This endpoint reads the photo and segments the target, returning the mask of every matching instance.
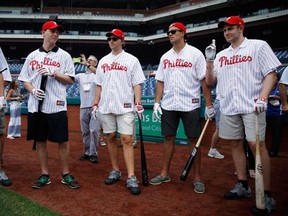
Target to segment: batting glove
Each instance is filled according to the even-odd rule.
[[[216,48],[215,41],[213,38],[212,43],[213,44],[210,44],[207,48],[206,46],[205,53],[206,61],[214,61],[216,54]]]
[[[162,119],[160,117],[163,113],[162,114],[162,110],[159,103],[154,103],[153,112],[153,117],[159,120]],[[158,114],[159,112],[160,116]]]
[[[259,98],[255,101],[254,106],[254,111],[258,114],[262,113],[260,112],[265,112],[267,109],[267,100],[264,98]]]
[[[214,108],[212,104],[211,106],[206,107],[205,110],[205,119],[209,119],[207,118],[211,119],[214,118],[216,113]]]
[[[99,108],[98,103],[94,103],[94,105],[93,105],[91,114],[94,119],[96,120],[99,116]]]
[[[143,118],[143,114],[144,110],[143,106],[141,102],[137,103],[135,103],[135,110],[137,113],[141,121]]]
[[[56,72],[52,72],[50,68],[44,67],[40,69],[39,68],[38,72],[40,75],[45,76],[52,76],[53,77],[55,73]]]
[[[38,100],[43,100],[45,97],[45,92],[43,90],[34,88],[32,91],[32,95]]]
[[[2,97],[1,95],[0,100],[0,109],[1,111],[5,109],[6,107],[6,101],[3,95]]]

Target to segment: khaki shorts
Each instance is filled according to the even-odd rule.
[[[135,123],[135,117],[133,112],[129,112],[121,115],[109,114],[102,114],[101,113],[100,118],[102,122],[103,129],[103,133],[112,133],[117,131],[117,128],[120,134],[132,135],[133,133],[133,126]]]
[[[220,119],[219,132],[219,137],[229,140],[235,140],[244,139],[244,136],[246,136],[245,138],[248,142],[252,141],[256,141],[256,129],[255,122],[256,114],[254,113],[247,114],[243,114],[228,116],[221,113]],[[265,112],[262,112],[262,113],[258,115],[259,121],[259,141],[265,141],[266,125],[266,117]]]
[[[0,113],[0,134],[4,134],[5,132],[5,114],[4,110],[1,110]]]

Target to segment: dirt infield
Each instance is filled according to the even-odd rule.
[[[93,164],[87,161],[79,161],[82,151],[81,133],[77,132],[70,132],[70,171],[81,184],[81,188],[76,190],[71,189],[61,183],[57,149],[55,144],[49,142],[49,164],[52,183],[40,190],[31,189],[32,183],[39,177],[40,171],[37,154],[31,150],[32,142],[25,141],[26,131],[24,130],[21,138],[12,140],[5,139],[4,169],[14,182],[10,189],[35,201],[42,205],[63,215],[76,216],[84,216],[97,215],[101,216],[148,215],[182,216],[195,215],[250,215],[250,208],[255,203],[254,188],[254,179],[248,179],[253,192],[253,197],[240,200],[225,200],[223,196],[224,192],[232,187],[236,180],[229,147],[226,142],[221,142],[218,149],[226,156],[223,160],[207,158],[210,137],[204,137],[202,145],[202,178],[206,185],[206,194],[196,194],[193,190],[191,172],[186,182],[182,182],[179,178],[190,152],[189,147],[176,145],[175,152],[171,166],[171,173],[172,181],[158,186],[141,186],[142,194],[138,196],[131,195],[125,186],[127,176],[121,148],[119,148],[119,157],[122,169],[122,180],[114,185],[107,186],[103,182],[111,168],[107,147],[99,147],[99,164]],[[288,209],[288,186],[287,182],[288,152],[287,145],[282,147],[279,157],[272,159],[272,191],[277,203],[277,209],[273,215],[287,215]],[[162,152],[162,143],[145,143],[148,171],[149,177],[153,177],[160,172]],[[140,179],[140,150],[138,146],[135,150],[136,160],[136,176]]]

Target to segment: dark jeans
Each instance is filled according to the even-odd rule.
[[[272,137],[272,141],[271,145],[270,152],[272,152],[276,155],[278,154],[281,142],[282,130],[282,129],[284,122],[284,116],[266,116],[267,128],[268,126],[271,130]]]

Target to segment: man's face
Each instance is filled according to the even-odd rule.
[[[115,36],[112,35],[108,37],[107,40],[112,51],[113,50],[118,50],[118,49],[122,48],[122,40],[119,38]]]
[[[50,42],[48,43],[56,44],[57,40],[58,42],[59,36],[59,30],[57,29],[47,29],[46,31],[42,31],[42,35],[43,35],[45,41]]]
[[[223,30],[224,36],[225,38],[228,43],[233,43],[237,41],[238,41],[238,40],[243,33],[243,27],[238,25],[230,25],[226,24],[225,26],[224,24]]]
[[[167,35],[169,38],[171,44],[175,44],[174,43],[181,40],[184,36],[184,32],[181,30],[177,28],[173,27],[171,27],[167,33]]]

